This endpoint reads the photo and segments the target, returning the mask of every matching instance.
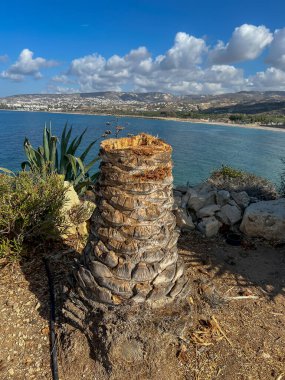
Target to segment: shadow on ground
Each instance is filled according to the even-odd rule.
[[[180,252],[187,266],[192,266],[203,265],[206,271],[211,271],[213,278],[224,277],[228,275],[235,279],[234,287],[244,288],[259,287],[261,291],[271,299],[273,299],[278,295],[285,295],[285,244],[274,245],[265,241],[257,240],[244,240],[240,246],[232,246],[226,243],[222,236],[212,239],[205,239],[196,232],[191,233],[185,233],[181,235],[178,244]]]
[[[63,242],[59,242],[56,246],[52,245],[48,247],[39,246],[31,253],[20,262],[21,269],[26,279],[29,283],[29,290],[35,294],[39,302],[38,312],[45,320],[50,321],[50,312],[51,308],[47,273],[43,259],[47,259],[51,274],[54,286],[56,318],[56,328],[58,348],[58,356],[76,349],[81,361],[77,366],[81,367],[85,365],[86,372],[90,371],[90,357],[93,361],[98,358],[102,361],[104,369],[108,372],[111,370],[111,365],[106,358],[105,345],[100,342],[100,337],[104,336],[104,333],[98,334],[97,326],[101,325],[101,321],[103,317],[102,310],[92,310],[92,317],[90,311],[90,305],[84,304],[84,300],[80,300],[80,305],[73,308],[72,301],[74,297],[73,289],[75,285],[73,274],[77,264],[82,258],[82,254]],[[78,334],[78,347],[72,347],[72,339],[69,337],[73,334]],[[70,300],[68,313],[65,308],[67,300]],[[76,363],[72,363],[73,369],[76,368]],[[69,327],[67,332],[65,326]],[[67,367],[65,371],[70,371]],[[52,346],[49,351],[52,352]]]
[[[167,369],[166,377],[170,379],[187,379],[184,375],[178,374],[179,364],[175,355],[179,349],[174,339],[165,344],[166,340],[164,333],[177,323],[182,314],[168,310],[164,313],[155,312],[152,316],[148,316],[142,311],[128,313],[121,313],[118,324],[111,309],[107,307],[90,310],[90,305],[85,304],[83,299],[78,300],[72,290],[74,286],[72,273],[76,268],[76,261],[80,260],[82,256],[79,251],[65,244],[61,244],[57,247],[51,247],[39,248],[27,258],[21,262],[21,268],[32,292],[37,296],[40,304],[39,313],[48,321],[50,317],[50,312],[48,282],[42,257],[48,257],[51,271],[53,275],[55,287],[58,340],[58,348],[60,360],[60,369],[69,380],[77,380],[79,376],[89,378],[90,373],[97,373],[97,380],[118,379],[128,367],[128,378],[133,379],[132,374],[141,373],[141,379],[150,378],[157,370],[156,365],[159,360],[165,368],[170,365],[173,370]],[[242,246],[236,247],[226,244],[223,238],[205,239],[197,232],[181,234],[178,244],[179,252],[183,258],[191,276],[191,272],[196,271],[195,278],[205,278],[205,271],[211,281],[220,280],[222,285],[225,279],[228,288],[232,286],[236,290],[260,289],[266,298],[273,300],[280,295],[285,295],[285,245],[273,246],[263,241],[244,241]],[[142,354],[130,359],[126,366],[121,360],[122,355],[129,355],[133,348],[126,353],[127,342],[132,345],[139,342],[135,349]],[[165,362],[163,357],[155,356],[158,352],[163,353],[164,348],[174,347],[164,355],[169,359]],[[114,370],[113,363],[109,359],[110,355],[109,348],[120,367]],[[61,313],[68,300],[68,313]],[[152,358],[146,359],[147,348],[152,354]],[[150,350],[147,344],[152,341],[153,345]],[[117,343],[111,347],[114,336]],[[199,276],[201,267],[204,273]],[[141,358],[138,365],[133,364]],[[141,340],[142,331],[146,332]],[[118,376],[109,375],[116,372]],[[107,323],[110,330],[105,329]],[[122,347],[121,352],[116,349]],[[135,321],[132,325],[131,318]],[[159,334],[161,339],[156,339]]]

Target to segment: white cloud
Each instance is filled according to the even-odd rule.
[[[273,40],[270,46],[268,55],[266,59],[266,62],[275,67],[281,69],[285,71],[285,28],[278,30],[275,31]]]
[[[206,42],[203,39],[197,38],[182,32],[176,34],[174,46],[171,49],[170,48],[165,56],[161,58],[160,63],[161,68],[166,69],[172,69],[177,68],[181,69],[186,68],[186,69],[194,65],[201,63],[202,55],[207,52]]]
[[[126,54],[121,56],[116,54],[108,58],[96,53],[73,59],[67,70],[56,75],[51,79],[48,85],[48,92],[65,93],[103,91],[160,91],[181,94],[212,94],[245,90],[250,89],[264,89],[285,90],[284,84],[285,68],[285,28],[275,31],[274,35],[264,26],[258,26],[244,24],[235,29],[228,43],[220,42],[212,48],[206,44],[205,40],[182,32],[177,33],[172,46],[162,54],[153,57],[149,50],[143,46],[131,50]],[[38,57],[34,58],[30,50],[24,48],[17,61],[6,70],[0,73],[0,77],[16,81],[21,81],[27,77],[41,78],[41,72],[43,68],[55,66],[57,62]],[[253,60],[259,57],[267,46],[269,47],[266,61],[271,67],[246,78],[243,69],[234,66],[234,62]]]
[[[33,58],[34,53],[28,49],[23,49],[18,58],[18,60],[5,71],[3,71],[0,75],[3,78],[10,79],[16,81],[22,81],[25,77],[30,76],[36,79],[41,79],[42,75],[40,71],[42,68],[46,68],[51,67],[58,65],[56,61],[51,60],[47,60],[41,57]]]
[[[70,87],[58,86],[52,85],[48,85],[47,90],[48,93],[59,94],[72,94],[80,92],[78,90],[78,89]],[[42,92],[45,93],[46,93],[46,91]]]
[[[214,65],[205,69],[202,68],[203,60],[208,49],[204,40],[199,38],[196,38],[185,33],[179,32],[175,38],[174,45],[163,55],[152,57],[146,47],[140,47],[131,51],[124,56],[114,55],[108,59],[96,54],[90,55],[73,60],[68,71],[66,76],[75,78],[79,85],[80,91],[86,92],[111,90],[118,91],[128,89],[140,92],[147,91],[161,91],[181,94],[198,93],[219,93],[232,90],[238,90],[242,89],[245,82],[242,70],[228,65]],[[62,78],[57,78],[59,82]]]
[[[249,78],[249,85],[252,89],[259,90],[276,90],[285,91],[285,72],[279,69],[273,67],[269,67],[266,71],[255,73],[257,74]]]
[[[229,42],[225,44],[221,41],[219,41],[215,48],[209,53],[209,61],[213,63],[220,64],[226,64],[256,59],[262,52],[266,46],[267,46],[271,43],[273,38],[271,32],[264,26],[256,26],[247,24],[243,24],[235,29]]]
[[[52,78],[52,81],[57,83],[68,84],[73,83],[75,82],[71,80],[68,76],[69,75],[64,74],[60,74],[55,76]]]

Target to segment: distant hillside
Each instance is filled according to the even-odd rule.
[[[142,93],[106,91],[107,92],[100,92],[69,94],[28,94],[5,97],[0,99],[0,108],[38,111],[50,111],[77,112],[131,114],[155,116],[153,115],[185,117],[191,113],[219,115],[224,114],[234,114],[238,113],[249,114],[258,114],[267,113],[277,115],[285,115],[285,91],[267,91],[263,92],[255,91],[246,91],[217,95],[175,95],[167,93],[155,92]]]
[[[106,92],[81,93],[80,92],[80,97],[85,98],[102,98],[116,101],[120,100],[121,101],[133,101],[150,103],[159,102],[167,102],[171,101],[172,102],[177,101],[178,97],[174,95],[166,93],[154,92],[143,93],[125,92],[116,92],[108,91]]]

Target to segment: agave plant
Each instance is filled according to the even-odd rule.
[[[74,187],[77,192],[82,192],[88,185],[93,184],[97,177],[97,173],[90,175],[90,171],[99,159],[98,155],[87,164],[85,164],[85,160],[92,147],[99,139],[92,141],[80,156],[76,156],[77,151],[87,130],[85,129],[82,134],[76,137],[70,142],[72,131],[72,127],[68,128],[66,123],[60,139],[56,136],[52,136],[51,125],[49,128],[45,125],[43,133],[43,145],[38,147],[37,149],[34,149],[29,140],[25,137],[24,144],[24,149],[27,159],[26,161],[22,162],[21,166],[24,171],[28,167],[33,171],[40,172],[43,178],[52,173],[57,173],[63,176],[65,180],[73,184]]]

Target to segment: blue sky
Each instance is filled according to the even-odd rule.
[[[113,90],[158,91],[177,93],[219,93],[246,89],[269,90],[285,90],[285,0],[213,0],[203,1],[159,0],[117,1],[111,0],[97,1],[51,0],[42,2],[31,0],[22,1],[16,0],[1,5],[0,24],[0,96],[25,93],[67,92]]]

